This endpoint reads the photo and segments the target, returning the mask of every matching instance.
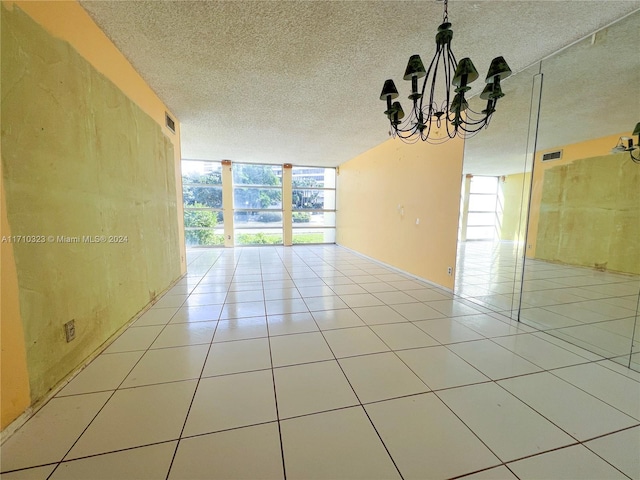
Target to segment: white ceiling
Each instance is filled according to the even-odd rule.
[[[402,96],[409,94],[407,83],[401,80],[409,56],[418,52],[426,63],[434,51],[434,34],[442,19],[442,3],[433,0],[415,1],[322,1],[111,1],[80,1],[88,12],[181,122],[183,158],[324,166],[336,166],[388,139],[388,125],[379,96],[384,79],[394,78]],[[493,57],[503,54],[514,72],[522,72],[525,68],[639,8],[640,0],[579,1],[451,0],[448,14],[454,30],[453,49],[457,57],[471,56],[482,77]],[[482,144],[477,136],[478,154],[470,154],[466,169],[475,172],[486,163],[487,143]],[[502,85],[508,94],[530,86],[530,73],[514,75]],[[499,107],[488,131],[515,127]],[[632,54],[637,58],[637,41]]]

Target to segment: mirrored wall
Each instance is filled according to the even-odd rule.
[[[465,141],[465,146],[455,288],[455,293],[491,310],[517,320],[523,267],[528,198],[534,154],[535,137],[540,97],[541,78],[539,65],[535,65],[507,79],[501,84],[505,95],[499,102],[488,129]],[[477,111],[484,109],[484,102],[475,96],[470,102],[471,108]]]
[[[640,117],[638,90],[640,83],[640,58],[637,49],[640,44],[640,12],[624,19],[542,62],[543,85],[532,188],[520,314],[520,320],[595,353],[640,371],[638,305],[640,290],[640,165],[633,162],[627,152],[611,154],[620,136],[630,136]]]
[[[640,292],[640,165],[632,162],[628,152],[610,153],[621,136],[630,136],[640,117],[640,99],[636,93],[640,81],[640,56],[636,53],[640,40],[640,13],[635,13],[581,41],[504,82],[503,89],[507,95],[500,103],[489,129],[466,142],[456,285],[456,293],[475,303],[621,364],[640,371],[640,323],[638,319]],[[483,221],[494,227],[492,236],[485,230],[483,239],[474,239],[474,222],[479,218],[473,204],[474,180],[484,176],[498,179],[493,223],[486,214]]]

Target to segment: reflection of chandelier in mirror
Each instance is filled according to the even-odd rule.
[[[619,138],[618,143],[611,151],[611,153],[629,152],[629,154],[633,162],[640,164],[640,153],[637,157],[632,153],[636,150],[639,150],[640,138],[640,122],[636,124],[636,125],[634,130],[632,134],[634,136],[638,136],[638,144],[634,145],[633,138],[624,136]]]
[[[486,86],[479,97],[487,101],[486,108],[480,113],[471,110],[464,94],[472,88],[467,85],[477,79],[479,75],[470,58],[464,58],[457,63],[451,48],[453,33],[448,18],[447,5],[449,0],[444,0],[444,9],[443,22],[438,28],[436,39],[436,52],[426,71],[419,55],[411,55],[403,78],[412,83],[412,93],[408,97],[413,103],[412,111],[403,124],[401,120],[405,114],[399,102],[391,102],[399,95],[393,80],[385,80],[380,99],[387,102],[387,109],[384,113],[388,117],[391,127],[390,135],[397,136],[407,143],[415,143],[418,139],[432,143],[442,143],[456,136],[466,138],[488,125],[498,100],[504,96],[499,82],[513,73],[502,56],[493,59],[486,77]],[[439,105],[435,100],[437,76],[441,71],[444,75],[445,100]],[[424,77],[421,92],[418,91],[418,79]],[[452,101],[450,95],[452,84],[457,87]],[[428,98],[425,103],[425,91],[428,87]],[[445,126],[444,132],[440,133],[441,126]]]

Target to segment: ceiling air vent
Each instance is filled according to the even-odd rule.
[[[556,151],[543,154],[542,159],[543,162],[548,161],[556,160],[561,158],[562,156],[562,150],[558,150],[560,151]]]
[[[175,122],[166,112],[165,114],[166,126],[171,132],[175,133]]]

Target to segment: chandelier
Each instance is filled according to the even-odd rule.
[[[411,82],[412,88],[409,97],[413,104],[409,116],[401,123],[405,115],[399,101],[391,102],[398,97],[397,89],[392,79],[385,81],[380,97],[388,105],[385,113],[391,125],[390,135],[401,139],[407,143],[414,143],[420,140],[432,143],[442,143],[457,136],[466,138],[487,126],[495,110],[498,100],[504,96],[499,83],[513,73],[502,56],[493,59],[486,77],[486,86],[479,97],[487,101],[486,108],[479,113],[470,109],[464,94],[472,88],[467,86],[479,76],[470,58],[464,58],[458,63],[450,47],[453,34],[448,18],[448,0],[444,0],[444,8],[443,23],[439,26],[436,36],[436,53],[426,70],[419,55],[411,55],[403,79]],[[443,74],[444,90],[444,100],[439,104],[435,98],[439,73]],[[423,78],[422,88],[418,91],[418,79]],[[455,86],[455,95],[451,99],[451,85]]]

